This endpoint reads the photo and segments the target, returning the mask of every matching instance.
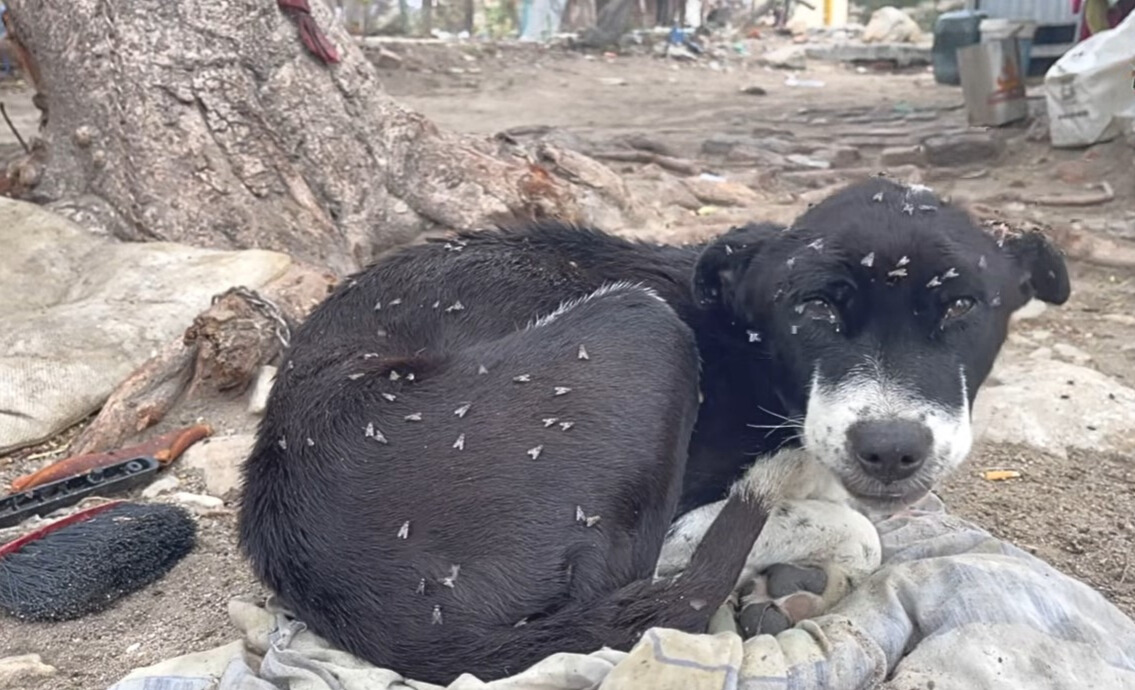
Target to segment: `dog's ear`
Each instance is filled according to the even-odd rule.
[[[695,265],[693,281],[693,294],[696,304],[702,308],[729,303],[735,285],[753,258],[770,239],[784,230],[784,226],[768,223],[755,223],[731,229],[717,238],[704,248]]]
[[[1034,297],[1050,304],[1059,305],[1063,304],[1069,299],[1071,290],[1067,266],[1060,250],[1040,231],[1025,231],[1027,232],[1007,234],[1002,241],[1002,247],[1019,272],[1019,283],[1023,299],[1022,304]]]

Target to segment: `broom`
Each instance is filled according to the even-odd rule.
[[[120,598],[134,592],[159,579],[193,549],[196,539],[196,523],[186,510],[177,506],[154,504],[136,504],[116,501],[86,509],[51,523],[0,547],[0,609],[18,619],[33,621],[56,621],[72,619],[102,610]]]

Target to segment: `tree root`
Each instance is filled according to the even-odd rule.
[[[289,340],[291,330],[327,293],[333,283],[333,277],[301,265],[295,265],[260,293],[243,288],[235,288],[215,297],[211,306],[196,317],[184,335],[170,342],[155,356],[140,366],[117,387],[94,419],[71,445],[70,452],[74,455],[92,453],[120,447],[129,439],[162,420],[181,402],[207,396],[235,396],[244,392],[261,366],[275,360]]]

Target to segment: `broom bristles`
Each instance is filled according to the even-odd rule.
[[[0,558],[0,609],[19,619],[35,621],[56,621],[76,618],[105,608],[118,599],[140,589],[162,577],[195,547],[196,523],[186,509],[170,505],[120,503],[90,518],[47,533]]]

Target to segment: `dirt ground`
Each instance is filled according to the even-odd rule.
[[[445,47],[398,48],[413,68],[382,71],[388,90],[406,105],[423,112],[444,128],[482,134],[539,125],[564,129],[563,136],[601,142],[625,135],[642,135],[665,145],[681,158],[699,158],[703,141],[725,135],[772,135],[831,146],[857,142],[862,166],[879,167],[880,144],[904,145],[912,132],[964,126],[960,89],[938,86],[923,68],[899,73],[831,64],[811,64],[803,77],[824,81],[823,87],[788,86],[785,71],[767,69],[741,54],[690,64],[643,56],[603,58],[532,47],[502,49]],[[1071,456],[1064,461],[1019,448],[979,447],[966,465],[940,492],[952,511],[1029,550],[1093,586],[1131,615],[1135,612],[1135,458]],[[226,602],[235,595],[260,593],[236,551],[231,512],[201,518],[200,546],[164,580],[107,611],[81,620],[51,625],[4,622],[0,627],[0,657],[34,651],[59,670],[56,676],[28,682],[27,690],[93,690],[108,686],[132,668],[230,641],[235,635],[226,618]],[[1011,201],[998,206],[1013,217],[1060,223],[1077,222],[1118,235],[1135,234],[1135,178],[1131,148],[1121,141],[1084,151],[1052,151],[1045,142],[1028,141],[1024,125],[999,132],[1009,151],[999,163],[922,170],[923,180],[939,191],[979,203],[1005,191],[1068,192],[1091,180],[1110,179],[1118,198],[1107,205],[1039,211]],[[1018,335],[1044,329],[1092,355],[1091,366],[1135,386],[1135,273],[1073,263],[1074,293],[1071,303],[1016,325]],[[670,241],[722,230],[734,221],[760,217],[791,218],[817,192],[796,178],[769,178],[751,163],[715,161],[713,171],[756,190],[756,200],[739,209],[676,210],[660,195],[646,199],[670,215]],[[0,461],[0,483],[38,466],[44,460],[23,452]],[[658,178],[658,170],[632,164],[612,163],[636,188]],[[1021,480],[988,483],[977,472],[992,467],[1021,470]],[[177,468],[185,491],[201,490],[194,477]],[[765,95],[745,95],[741,87],[763,87]]]

